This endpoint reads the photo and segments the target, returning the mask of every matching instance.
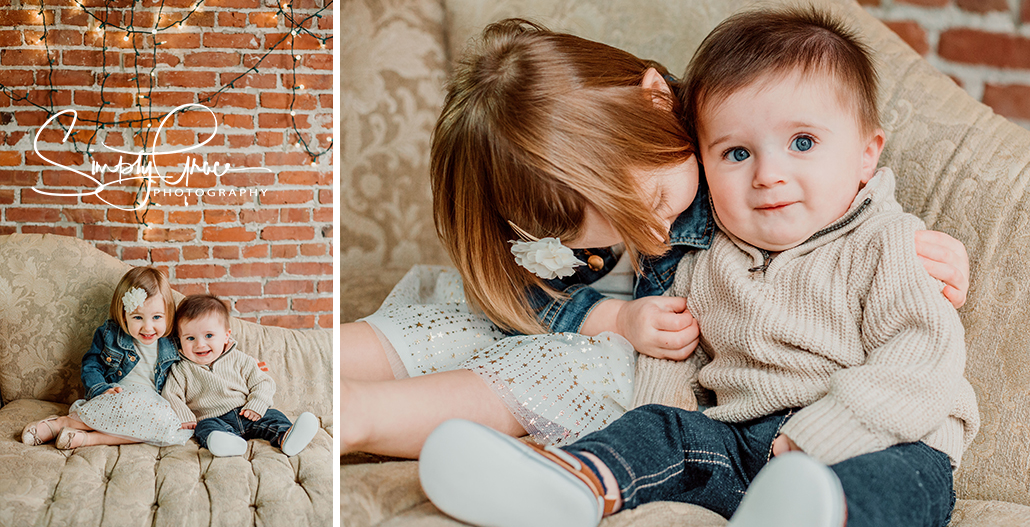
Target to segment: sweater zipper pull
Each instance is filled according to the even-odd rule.
[[[771,253],[767,251],[760,249],[763,256],[763,264],[747,269],[751,273],[765,273],[767,270],[771,262]]]

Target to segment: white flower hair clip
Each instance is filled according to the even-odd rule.
[[[512,245],[511,251],[515,258],[517,264],[528,270],[540,278],[548,280],[558,277],[566,277],[574,274],[574,268],[586,264],[575,257],[573,251],[562,244],[558,238],[550,237],[539,239],[531,235],[510,221],[508,222],[518,235],[528,241],[509,240]]]
[[[148,295],[144,289],[137,287],[132,287],[124,293],[122,297],[123,307],[127,316],[132,313],[146,301]]]

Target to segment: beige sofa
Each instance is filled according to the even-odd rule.
[[[967,333],[967,373],[979,400],[983,425],[955,477],[958,500],[952,527],[1030,525],[1030,315],[1030,195],[1030,133],[997,116],[962,91],[851,0],[815,0],[849,14],[877,52],[882,78],[883,125],[889,139],[881,163],[893,167],[899,176],[898,198],[907,210],[921,216],[930,227],[950,233],[966,243],[971,261],[971,285],[968,302],[960,311]],[[694,49],[715,24],[747,3],[741,0],[519,0],[482,2],[471,0],[355,0],[342,5],[343,27],[349,28],[342,45],[344,162],[341,175],[342,219],[343,321],[352,320],[375,309],[394,281],[412,262],[440,263],[446,260],[434,239],[427,176],[428,137],[441,104],[447,62],[458,55],[467,39],[491,21],[508,16],[526,17],[657,60],[681,74]],[[456,525],[427,502],[417,483],[417,463],[356,455],[341,458],[341,513],[344,526]],[[699,507],[658,502],[605,519],[602,526],[725,525],[724,519]],[[646,378],[640,378],[637,390],[646,389]],[[380,198],[390,214],[375,205]]]
[[[243,457],[216,458],[192,440],[184,446],[159,448],[144,444],[87,447],[59,452],[52,444],[30,447],[19,442],[24,424],[54,414],[66,414],[69,404],[82,396],[79,361],[90,345],[93,331],[108,317],[110,301],[116,283],[130,266],[78,239],[61,235],[0,235],[0,496],[0,526],[29,526],[324,526],[331,525],[333,512],[332,356],[331,330],[303,331],[264,326],[232,319],[231,332],[245,352],[266,363],[278,385],[274,406],[292,418],[308,410],[320,418],[322,428],[308,447],[291,459],[265,441],[253,440]]]

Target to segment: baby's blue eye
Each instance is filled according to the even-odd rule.
[[[213,334],[209,334],[211,333],[207,334],[206,333],[205,338],[211,339],[212,337],[213,339]]]
[[[744,161],[750,157],[750,153],[746,149],[739,147],[735,147],[727,152],[727,156],[731,161],[736,162]]]
[[[812,148],[814,145],[812,138],[805,136],[799,136],[792,141],[791,146],[792,150],[804,152]]]

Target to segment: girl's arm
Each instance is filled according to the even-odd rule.
[[[598,303],[586,318],[580,330],[582,334],[593,336],[605,331],[613,331],[627,338],[638,352],[656,358],[676,360],[686,359],[695,349],[699,340],[699,328],[697,322],[686,308],[686,299],[681,297],[651,296],[628,301],[608,299]]]
[[[969,286],[969,261],[965,246],[959,241],[946,233],[926,230],[916,232],[916,251],[925,269],[935,278],[945,283],[942,293],[956,309],[964,305]]]
[[[104,377],[104,373],[107,367],[101,358],[105,345],[105,335],[109,330],[110,320],[94,332],[91,347],[83,357],[81,367],[81,378],[86,392],[84,397],[88,400],[115,387],[115,383],[108,383]]]

